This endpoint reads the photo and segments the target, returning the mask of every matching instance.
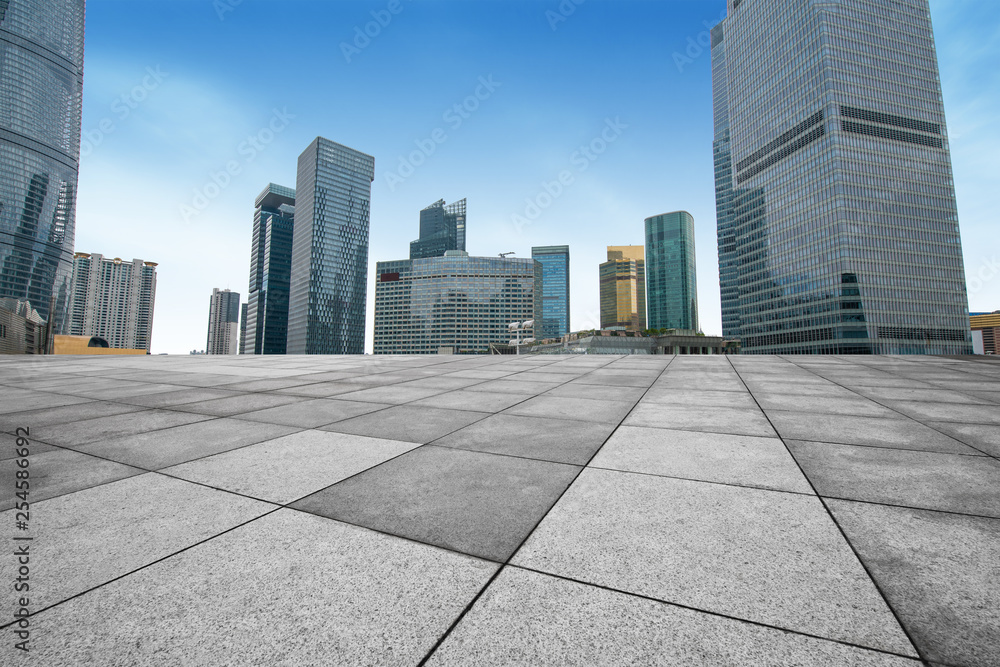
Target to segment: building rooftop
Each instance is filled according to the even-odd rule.
[[[770,665],[985,666],[1000,662],[1000,364],[983,358],[682,356],[445,356],[409,357],[193,356],[1,358],[3,520],[9,540],[0,567],[5,582],[18,579],[14,547],[30,549],[28,604],[31,665],[101,665],[383,665]],[[30,472],[30,518],[24,531],[13,508],[17,470]],[[12,654],[18,601],[7,587],[4,655]],[[30,429],[28,468],[17,467],[16,429]]]

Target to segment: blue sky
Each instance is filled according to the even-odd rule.
[[[642,244],[644,217],[684,209],[695,216],[700,316],[705,333],[720,334],[712,154],[711,77],[705,30],[724,15],[722,0],[456,0],[88,0],[82,152],[76,250],[159,262],[152,352],[182,353],[204,348],[211,288],[232,288],[246,300],[254,197],[269,181],[294,187],[297,156],[318,134],[376,156],[370,234],[368,344],[370,350],[375,261],[405,258],[418,229],[418,211],[435,200],[468,198],[468,250],[476,256],[511,251],[527,257],[533,245],[571,245],[571,326],[577,330],[598,325],[598,267],[608,245]],[[951,142],[972,311],[1000,309],[995,192],[999,191],[1000,25],[990,4],[968,0],[931,0]]]

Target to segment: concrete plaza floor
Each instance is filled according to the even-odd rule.
[[[913,357],[665,357],[661,356],[187,357],[0,357],[0,409],[4,595],[0,663],[47,665],[753,665],[1000,666],[1000,364],[984,359]],[[17,527],[17,428],[27,428],[30,520]],[[17,650],[14,619],[20,595],[28,596],[30,654]],[[20,566],[14,550],[30,544],[30,593],[13,592]]]

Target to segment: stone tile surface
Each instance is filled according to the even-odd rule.
[[[650,427],[765,437],[772,437],[776,435],[764,414],[757,408],[737,408],[702,406],[678,406],[641,402],[623,423],[630,426]]]
[[[630,403],[579,398],[569,398],[547,395],[532,398],[506,410],[504,414],[571,419],[589,422],[608,423],[618,423],[627,415],[632,407]]]
[[[401,440],[423,444],[428,443],[487,417],[489,413],[434,408],[414,405],[400,405],[350,419],[336,422],[321,428],[325,430],[362,435],[393,440]]]
[[[315,428],[387,408],[389,405],[366,402],[322,398],[311,400],[303,400],[288,404],[234,416],[238,419],[304,428]]]

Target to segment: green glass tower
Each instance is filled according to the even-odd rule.
[[[685,211],[678,211],[645,218],[645,262],[647,297],[646,301],[648,327],[654,329],[671,328],[691,330],[699,330],[698,315],[694,223],[693,215]]]

